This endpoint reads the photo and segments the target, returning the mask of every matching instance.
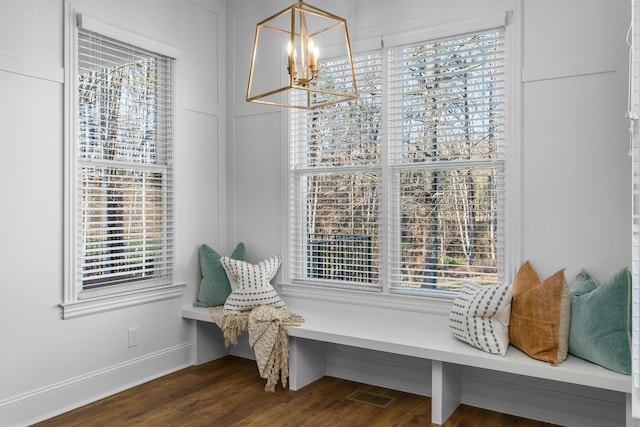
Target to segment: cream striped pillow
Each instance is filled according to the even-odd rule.
[[[455,337],[487,352],[504,356],[509,346],[509,326],[512,296],[512,285],[507,283],[497,286],[488,287],[465,283],[461,288],[453,304],[449,317],[449,329]]]
[[[224,310],[241,311],[246,311],[261,305],[270,305],[276,307],[285,307],[285,304],[273,287],[270,282],[275,276],[279,268],[281,261],[278,256],[274,256],[263,261],[255,265],[240,260],[236,260],[228,257],[221,257],[220,261],[226,273],[230,283],[232,291],[226,300],[224,306]]]

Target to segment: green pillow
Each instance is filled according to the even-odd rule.
[[[223,305],[228,297],[231,293],[231,287],[225,271],[220,262],[221,255],[204,243],[200,248],[200,264],[202,276],[198,297],[194,305],[198,307],[206,307]],[[246,256],[245,248],[243,243],[239,243],[229,257],[234,259],[244,261]]]
[[[623,268],[618,272],[607,282],[601,285],[584,270],[579,273],[571,287],[571,319],[568,349],[569,353],[617,372],[625,374],[631,374],[631,281],[630,274],[627,268]]]

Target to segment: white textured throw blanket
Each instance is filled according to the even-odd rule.
[[[269,306],[258,306],[249,311],[242,312],[223,310],[222,306],[208,307],[213,321],[217,324],[223,333],[226,346],[237,343],[237,338],[243,331],[248,330],[249,334],[249,343],[255,354],[258,368],[261,378],[268,380],[264,390],[274,392],[279,378],[286,389],[288,374],[288,355],[289,351],[287,327],[300,325],[305,321],[302,317],[289,311],[285,308],[280,308]]]

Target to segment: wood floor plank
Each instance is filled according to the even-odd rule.
[[[248,426],[307,427],[346,426],[350,427],[431,426],[430,398],[326,376],[298,391],[283,389],[279,383],[275,393],[264,392],[265,381],[259,378],[254,361],[230,356],[209,363],[188,368],[122,392],[37,424],[36,427],[139,427],[207,427],[211,426],[232,427]],[[462,404],[447,421],[443,427],[548,427],[552,425],[471,407]],[[393,398],[393,402],[385,408],[347,399],[356,389]]]

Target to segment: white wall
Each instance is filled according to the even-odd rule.
[[[598,1],[590,2],[524,1],[524,54],[523,63],[524,95],[524,138],[523,142],[524,204],[524,255],[548,274],[561,267],[567,267],[567,278],[572,279],[580,268],[585,268],[601,280],[606,280],[621,267],[630,266],[631,252],[631,197],[629,142],[624,115],[626,111],[627,53],[625,38],[630,18],[630,7],[626,1]]]
[[[64,0],[1,0],[0,5],[0,138],[3,149],[0,172],[1,213],[0,262],[2,272],[0,322],[0,425],[23,425],[118,390],[191,364],[192,327],[180,318],[180,307],[194,300],[199,282],[198,247],[202,242],[226,250],[224,201],[226,197],[225,146],[225,100],[224,79],[225,3],[219,0],[77,0],[77,4],[165,35],[174,41],[180,51],[179,76],[180,133],[177,137],[178,243],[176,264],[178,277],[187,283],[184,297],[70,320],[61,320],[63,261],[63,35]],[[127,328],[139,326],[139,346],[127,348]]]

